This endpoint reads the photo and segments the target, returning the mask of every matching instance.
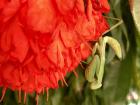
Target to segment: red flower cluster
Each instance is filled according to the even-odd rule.
[[[22,90],[28,93],[34,92],[40,93],[45,89],[54,88],[58,88],[58,81],[61,80],[65,83],[64,78],[67,72],[74,70],[80,62],[89,56],[91,52],[89,47],[90,45],[89,41],[96,41],[101,35],[104,31],[108,29],[108,25],[102,14],[109,12],[109,6],[107,0],[0,0],[0,87],[9,88],[13,90]]]

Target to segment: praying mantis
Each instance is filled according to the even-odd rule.
[[[92,60],[90,60],[90,62],[85,71],[85,76],[86,80],[90,83],[90,87],[92,90],[100,88],[102,85],[102,81],[104,73],[105,59],[105,52],[106,44],[107,44],[112,48],[119,59],[122,59],[122,52],[121,47],[118,41],[115,39],[111,37],[107,36],[103,37],[100,37],[98,42],[96,42],[92,50]],[[113,18],[114,20],[118,20],[119,22],[115,25],[110,28],[110,29],[103,33],[104,34],[106,34],[107,33],[121,24],[122,24],[122,20],[121,20],[117,18]],[[106,18],[111,18],[109,17],[108,17]]]

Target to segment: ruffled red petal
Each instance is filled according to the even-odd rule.
[[[90,46],[90,41],[94,41],[98,40],[101,35],[109,28],[108,24],[102,14],[109,12],[110,8],[108,4],[107,0],[9,0],[0,0],[0,62],[0,87],[9,88],[13,90],[22,90],[28,93],[36,92],[39,93],[50,88],[58,88],[58,80],[65,82],[64,78],[68,72],[70,72],[74,70],[82,60],[86,59],[91,53]]]

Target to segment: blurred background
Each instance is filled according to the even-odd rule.
[[[72,73],[68,74],[66,78],[66,80],[69,85],[68,87],[64,86],[65,87],[61,87],[56,90],[49,90],[49,99],[47,102],[47,96],[45,92],[45,94],[41,94],[39,98],[39,105],[140,105],[140,0],[109,0],[111,8],[111,12],[108,15],[109,17],[122,19],[123,23],[121,25],[114,29],[110,31],[107,35],[112,36],[118,40],[121,45],[123,52],[123,59],[122,61],[118,60],[111,48],[107,47],[106,54],[106,60],[105,71],[102,88],[95,90],[91,90],[88,83],[85,79],[84,74],[84,69],[79,65],[76,69],[76,71],[79,76],[77,77]],[[14,92],[10,90],[8,90],[3,101],[0,105],[23,105],[23,103],[18,104],[18,92]],[[35,99],[35,93],[27,96],[27,100],[26,105],[34,105],[36,104]],[[111,27],[119,21],[111,20],[113,19],[108,19],[110,26]],[[0,90],[0,96],[1,94],[1,88]]]

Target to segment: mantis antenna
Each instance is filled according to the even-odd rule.
[[[102,35],[103,35],[109,32],[117,27],[123,23],[123,20],[118,18],[109,17],[107,16],[103,16],[106,18],[118,21],[118,22],[109,29],[105,31]]]

